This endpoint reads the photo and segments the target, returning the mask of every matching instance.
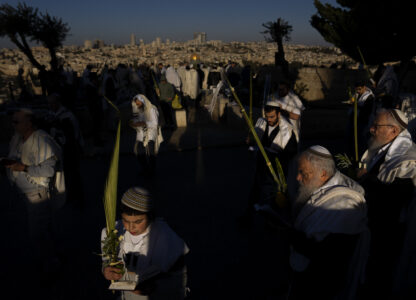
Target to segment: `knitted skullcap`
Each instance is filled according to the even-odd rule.
[[[152,203],[151,198],[149,193],[146,189],[139,187],[132,187],[126,191],[122,197],[121,202],[125,205],[135,210],[137,210],[141,212],[147,212],[151,211],[152,207]]]
[[[309,147],[306,151],[317,156],[321,158],[328,159],[333,159],[331,153],[325,148],[319,145],[316,145]]]
[[[390,112],[392,116],[400,125],[401,126],[406,129],[408,124],[408,120],[406,116],[401,110],[395,109],[391,109]]]

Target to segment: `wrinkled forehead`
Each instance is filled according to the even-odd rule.
[[[386,124],[389,119],[388,118],[388,114],[390,113],[386,112],[379,112],[376,116],[376,117],[374,121],[376,123],[380,123],[385,122]]]
[[[314,170],[313,167],[312,163],[307,159],[305,154],[301,154],[298,159],[298,170],[303,170],[312,172]]]

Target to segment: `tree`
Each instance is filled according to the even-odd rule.
[[[24,3],[19,3],[16,7],[6,4],[0,5],[0,36],[9,38],[28,58],[34,67],[40,70],[46,69],[35,58],[29,45],[30,41],[39,43],[48,49],[51,59],[50,63],[52,71],[57,71],[58,67],[58,63],[56,55],[56,50],[61,47],[70,29],[61,19],[51,16],[47,13],[38,13],[38,9],[28,6]]]
[[[269,42],[273,42],[277,43],[278,49],[275,55],[275,66],[282,66],[285,72],[288,73],[288,63],[285,58],[285,55],[283,45],[283,40],[290,41],[290,35],[293,29],[291,25],[289,25],[287,21],[283,20],[282,18],[278,18],[276,22],[270,22],[264,23],[261,25],[267,29],[260,33],[265,34],[265,39]]]
[[[416,45],[412,41],[412,37],[409,31],[414,28],[413,19],[414,10],[412,8],[412,1],[398,0],[380,0],[376,2],[359,0],[336,0],[340,7],[336,7],[329,4],[322,4],[319,0],[314,0],[314,4],[318,12],[311,19],[311,24],[323,37],[328,42],[341,49],[341,51],[353,59],[358,62],[362,61],[360,56],[359,49],[362,53],[366,62],[371,65],[381,64],[385,62],[398,61],[409,61],[416,53]]]

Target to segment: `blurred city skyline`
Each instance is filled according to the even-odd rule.
[[[205,32],[208,40],[220,40],[224,42],[239,41],[243,42],[264,41],[264,36],[261,32],[265,30],[262,24],[280,17],[293,26],[290,43],[295,44],[330,46],[310,24],[310,18],[316,11],[312,0],[287,0],[283,1],[269,0],[245,1],[232,0],[224,1],[215,0],[203,1],[183,0],[179,1],[157,0],[150,1],[128,0],[115,1],[105,0],[76,0],[70,1],[34,0],[26,1],[27,5],[38,8],[41,13],[47,12],[51,15],[61,18],[71,29],[63,45],[83,45],[85,40],[103,40],[105,44],[125,45],[130,43],[131,34],[135,35],[137,43],[141,38],[147,44],[160,37],[163,42],[167,40],[181,42],[192,40],[194,32]],[[7,38],[0,38],[0,48],[16,48]],[[13,6],[17,5],[18,1],[6,1],[1,0],[0,4],[7,3]],[[336,0],[323,0],[322,2],[336,5]]]

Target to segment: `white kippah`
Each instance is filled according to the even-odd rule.
[[[319,145],[315,145],[310,147],[305,151],[307,151],[311,153],[320,157],[328,159],[332,159],[332,155],[331,154],[326,148]]]
[[[404,113],[400,110],[396,109],[391,109],[391,114],[396,121],[404,128],[407,128],[408,123],[408,119]]]
[[[278,100],[277,100],[273,98],[274,99],[271,99],[266,102],[266,106],[279,107],[280,109],[280,106]]]

